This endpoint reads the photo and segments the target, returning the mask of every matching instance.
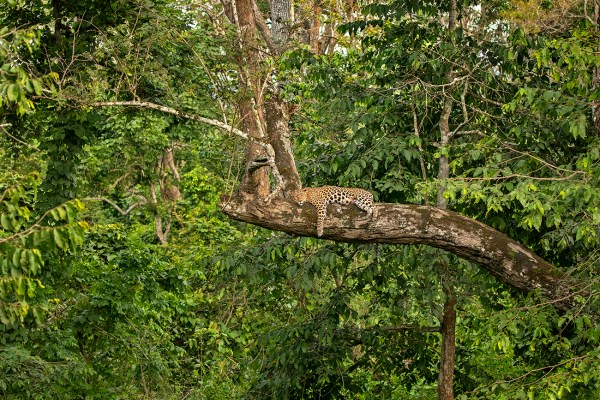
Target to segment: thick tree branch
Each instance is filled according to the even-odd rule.
[[[270,29],[265,22],[265,19],[254,1],[253,6],[254,18],[258,29],[265,43],[271,54],[277,54],[278,50],[277,46],[273,40]]]
[[[401,244],[423,244],[449,251],[462,258],[480,265],[509,285],[523,291],[540,290],[547,298],[554,299],[557,309],[566,310],[580,305],[573,299],[578,290],[570,279],[534,253],[507,236],[484,224],[454,212],[426,206],[379,203],[375,205],[378,218],[369,220],[364,218],[364,213],[353,207],[345,207],[338,211],[332,206],[328,210],[323,237],[342,242],[349,242]],[[302,236],[316,236],[316,210],[306,203],[303,208],[290,201],[276,198],[269,204],[257,199],[236,196],[222,198],[220,207],[230,218],[267,228]]]

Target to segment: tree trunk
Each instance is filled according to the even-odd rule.
[[[149,202],[152,207],[155,219],[155,233],[158,240],[161,245],[164,245],[168,243],[168,236],[170,229],[170,223],[167,222],[166,226],[167,227],[163,228],[163,221],[158,206],[158,199],[156,195],[156,188],[154,184],[149,185],[150,194],[150,198]]]
[[[54,39],[56,47],[56,51],[59,52],[61,51],[63,40],[63,32],[65,28],[62,22],[62,8],[64,4],[63,0],[52,0],[53,15],[54,21]]]
[[[178,201],[181,197],[181,193],[178,184],[180,180],[180,176],[175,163],[172,148],[166,147],[163,150],[163,156],[159,163],[160,188],[163,200],[174,202]],[[170,171],[172,177],[171,179],[166,171]]]
[[[293,22],[293,8],[291,0],[270,0],[271,22],[271,32],[272,38],[279,53],[284,48],[287,43],[291,26]]]
[[[455,339],[456,317],[456,309],[455,311],[456,299],[450,293],[446,293],[446,298],[443,311],[443,317],[441,325],[441,337],[442,335],[441,352],[442,355],[440,365],[438,388],[438,400],[449,400],[453,399],[453,379],[455,363]]]
[[[237,18],[240,38],[241,54],[238,58],[239,74],[239,81],[244,97],[241,101],[240,108],[245,132],[251,137],[258,140],[264,140],[263,118],[261,118],[260,101],[260,83],[258,67],[258,46],[256,25],[254,19],[254,5],[253,0],[236,0],[234,14]],[[268,168],[262,167],[247,172],[244,176],[239,191],[255,194],[262,198],[266,198],[270,192],[269,183]],[[246,164],[248,169],[254,160],[267,158],[263,147],[249,141],[246,146]]]
[[[309,32],[309,38],[311,50],[314,54],[320,54],[319,38],[320,28],[321,28],[320,19],[322,11],[320,0],[314,0],[313,5],[313,14],[311,20],[311,24]]]
[[[280,91],[276,83],[271,82],[266,91],[268,95],[264,103],[268,140],[275,153],[275,163],[283,180],[281,189],[286,193],[300,188],[302,184],[296,167],[290,139],[289,119],[290,119],[286,104],[279,95]],[[272,23],[271,29],[272,39],[279,51],[284,49],[289,38],[289,30],[293,22],[293,7],[290,0],[270,0]]]
[[[260,12],[253,0],[235,0],[235,7],[229,5],[225,11],[230,20],[238,25],[240,40],[241,54],[237,59],[240,72],[240,88],[245,95],[240,104],[244,130],[247,135],[264,144],[270,144],[274,154],[266,154],[264,145],[248,142],[246,150],[246,170],[239,191],[259,196],[264,199],[268,197],[270,190],[268,169],[262,165],[276,166],[275,177],[279,179],[276,190],[293,191],[301,186],[291,147],[289,125],[289,117],[286,104],[279,96],[279,89],[276,82],[262,82],[259,75],[260,71],[259,66],[260,56],[257,37],[257,22],[254,15],[260,16]],[[279,52],[284,49],[289,37],[289,30],[293,20],[293,8],[290,0],[271,0],[271,30],[270,34],[263,20],[259,22],[260,31],[271,51]],[[223,1],[224,6],[228,3]]]
[[[444,100],[439,123],[440,131],[440,145],[444,152],[451,140],[451,133],[449,127],[449,119],[452,108],[452,99],[447,95]],[[438,176],[439,184],[436,203],[437,207],[443,209],[447,209],[447,200],[445,196],[445,188],[447,180],[449,176],[449,162],[446,155],[442,154],[439,159],[439,164]]]
[[[287,106],[277,93],[276,88],[270,91],[269,99],[265,103],[265,111],[267,123],[267,133],[269,141],[275,152],[275,163],[283,179],[283,191],[288,193],[301,187],[301,181],[296,167],[290,139],[289,120],[289,115],[287,111]]]
[[[596,134],[600,136],[600,100],[597,100],[592,103],[592,116],[594,123]],[[596,32],[600,34],[600,0],[595,0],[595,13],[594,17],[596,26]],[[593,86],[595,90],[600,86],[600,66],[597,66],[594,70],[594,77]],[[600,54],[600,43],[596,49]]]
[[[453,400],[453,381],[455,361],[455,340],[456,312],[455,307],[456,301],[452,284],[451,274],[446,261],[442,261],[441,272],[442,287],[445,299],[440,333],[442,337],[438,386],[438,396],[440,400]],[[449,125],[453,102],[451,94],[445,94],[444,101],[439,123],[440,131],[440,145],[444,151],[449,144],[452,137]],[[447,210],[447,200],[445,196],[445,188],[449,175],[449,161],[446,155],[442,154],[439,160],[439,167],[438,176],[439,184],[436,204],[438,209]],[[449,6],[448,29],[452,33],[455,29],[457,20],[456,11],[456,0],[450,0]],[[453,75],[452,68],[447,73],[446,80],[449,85],[452,81]],[[450,85],[449,91],[453,89]]]

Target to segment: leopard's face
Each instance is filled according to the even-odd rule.
[[[307,201],[307,189],[299,189],[299,190],[292,191],[290,195],[291,199],[300,205]]]

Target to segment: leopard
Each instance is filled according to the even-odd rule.
[[[307,202],[314,206],[317,211],[317,237],[323,236],[324,221],[326,216],[327,208],[328,204],[336,204],[347,205],[354,204],[360,209],[367,213],[366,218],[372,218],[374,213],[373,200],[373,195],[367,190],[356,188],[349,188],[333,186],[331,186],[305,188],[293,191],[290,196],[292,200],[301,205]]]

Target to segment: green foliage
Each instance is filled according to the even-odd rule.
[[[69,252],[81,244],[86,223],[77,221],[77,213],[84,207],[80,201],[68,202],[47,211],[41,216],[35,214],[35,203],[36,189],[40,179],[36,176],[26,176],[21,184],[5,188],[0,196],[0,320],[4,325],[13,325],[24,322],[26,316],[31,312],[37,323],[41,324],[45,303],[36,303],[36,293],[45,287],[38,277],[41,273],[44,263],[44,255],[60,252]]]
[[[432,204],[441,184],[452,209],[494,227],[526,245],[563,270],[589,284],[578,297],[582,308],[561,315],[535,293],[515,293],[478,267],[424,246],[349,245],[306,238],[294,238],[230,221],[218,210],[219,195],[231,192],[243,167],[243,145],[215,129],[153,110],[90,106],[95,102],[143,100],[236,125],[240,92],[234,65],[239,46],[233,29],[207,17],[218,9],[169,1],[94,2],[6,2],[0,5],[0,92],[2,112],[0,123],[0,291],[0,397],[9,399],[152,398],[162,399],[301,398],[405,399],[435,398],[439,359],[439,326],[444,298],[440,265],[448,265],[450,281],[458,301],[455,392],[458,398],[568,399],[600,397],[598,309],[599,166],[600,146],[590,111],[599,94],[592,77],[599,65],[596,28],[584,19],[560,32],[530,35],[500,19],[505,3],[459,3],[459,29],[447,31],[447,2],[393,2],[367,5],[355,21],[339,27],[341,50],[317,57],[302,45],[280,56],[265,72],[276,74],[287,100],[300,108],[291,121],[295,151],[304,186],[328,184],[368,188],[380,201]],[[439,144],[439,122],[443,101],[452,98],[450,128],[455,134],[447,147]],[[177,185],[183,198],[167,202],[156,189],[159,181]],[[160,164],[166,147],[173,150],[180,180]],[[157,215],[170,227],[168,245],[156,244]],[[437,181],[438,161],[443,154],[450,159],[451,179]],[[60,22],[55,24],[54,3],[62,4]],[[94,198],[84,211],[76,198]]]
[[[441,183],[452,208],[507,233],[548,260],[597,286],[598,258],[598,137],[591,118],[592,103],[598,98],[598,88],[591,84],[598,62],[596,29],[585,21],[556,36],[530,36],[518,29],[511,31],[497,16],[500,9],[488,3],[485,15],[474,13],[468,4],[461,4],[459,12],[470,24],[450,33],[444,25],[443,5],[408,2],[393,2],[365,7],[371,18],[341,26],[340,31],[360,37],[362,47],[315,59],[298,50],[282,61],[288,76],[309,78],[287,87],[289,98],[304,100],[306,114],[293,122],[299,132],[295,143],[302,173],[309,185],[330,184],[369,187],[380,200],[431,204]],[[530,345],[541,353],[525,355],[515,349],[514,336],[501,334],[483,346],[481,338],[496,332],[499,323],[490,319],[500,310],[515,308],[518,304],[491,280],[473,274],[475,267],[465,267],[471,273],[453,272],[452,285],[466,296],[460,300],[459,315],[468,315],[458,322],[461,338],[472,344],[458,348],[457,372],[456,391],[469,398],[536,398],[595,397],[599,378],[587,365],[598,357],[592,342],[575,350],[571,347],[553,350],[589,334],[588,330],[566,330],[556,317],[531,307],[527,312],[535,322],[513,331],[519,350]],[[454,100],[449,125],[454,135],[448,147],[439,147],[439,120],[444,99]],[[443,155],[450,159],[451,179],[445,182],[436,181],[439,156]],[[440,303],[440,297],[406,294],[424,308]],[[424,391],[437,377],[412,371],[411,378],[419,377]],[[408,282],[439,273],[435,268],[411,278]],[[407,396],[414,389],[407,383],[397,396]],[[586,310],[594,310],[597,299],[592,294]],[[482,331],[477,331],[470,316],[481,321]],[[485,349],[479,359],[469,348]],[[501,313],[498,317],[504,325],[511,317]],[[545,329],[543,346],[539,346],[539,332]],[[427,257],[420,254],[414,257],[422,264]],[[485,297],[502,296],[497,303]],[[451,67],[453,84],[447,84]],[[349,386],[352,381],[339,372]],[[385,380],[397,379],[397,372]],[[380,397],[392,398],[391,391]],[[426,313],[416,320],[427,320]],[[354,387],[347,392],[359,393]]]
[[[11,29],[7,26],[3,26],[0,30],[0,110],[15,108],[16,114],[21,115],[33,109],[34,104],[30,96],[41,96],[43,91],[53,89],[53,83],[58,77],[56,73],[49,73],[43,76],[34,76],[19,62],[19,58],[23,53],[28,55],[34,52],[39,45],[41,27],[35,27],[24,29]],[[0,16],[6,11],[0,9]]]

